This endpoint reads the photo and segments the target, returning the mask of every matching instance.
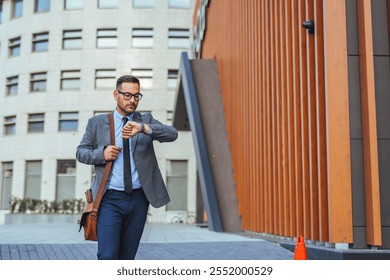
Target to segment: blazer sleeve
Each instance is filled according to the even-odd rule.
[[[86,164],[95,165],[99,165],[106,164],[103,154],[105,146],[99,144],[96,138],[96,126],[95,128],[97,122],[92,119],[89,119],[85,132],[77,148],[76,155],[77,160],[82,163]]]
[[[152,132],[151,136],[153,140],[156,140],[160,142],[172,142],[176,140],[178,136],[178,131],[172,126],[166,125],[155,119],[153,117],[151,114],[147,114],[144,119],[143,121],[149,125],[152,130]]]

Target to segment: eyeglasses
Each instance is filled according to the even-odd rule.
[[[138,101],[142,99],[143,95],[141,93],[137,93],[133,94],[126,92],[122,92],[118,90],[115,90],[120,94],[122,94],[124,99],[127,100],[131,100],[132,96],[136,102],[137,101]]]

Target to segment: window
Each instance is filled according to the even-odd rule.
[[[118,8],[119,4],[119,0],[98,0],[98,7],[103,9],[106,8]]]
[[[15,135],[16,127],[16,116],[14,115],[12,116],[8,116],[4,117],[4,135]]]
[[[8,210],[9,208],[9,200],[12,194],[12,189],[13,169],[13,162],[3,162],[2,165],[2,182],[0,196],[1,200],[0,201],[0,209],[4,210]]]
[[[11,13],[11,17],[14,18],[22,17],[23,11],[23,0],[13,0],[12,2]]]
[[[96,70],[95,77],[95,88],[98,89],[106,89],[115,88],[116,83],[115,74],[115,69],[104,69],[106,70],[100,69],[102,70]]]
[[[189,48],[190,46],[190,33],[189,29],[185,29],[171,28],[168,32],[168,47],[173,48]]]
[[[176,69],[168,69],[167,86],[168,89],[176,89],[177,85],[178,77],[178,70]]]
[[[30,77],[30,91],[33,92],[39,92],[46,91],[47,75],[47,73],[46,72],[43,72],[39,73],[32,73]]]
[[[68,31],[64,31],[63,34],[63,49],[80,49],[82,46],[82,31],[80,30],[70,30]]]
[[[18,93],[18,76],[12,76],[14,77],[9,77],[7,78],[6,87],[6,95],[8,96],[17,95]]]
[[[154,8],[154,0],[133,0],[133,8]]]
[[[186,160],[167,160],[167,188],[170,195],[172,195],[171,199],[171,203],[167,204],[167,211],[187,211],[187,183],[188,179],[187,170],[187,166],[188,164]]]
[[[34,11],[37,13],[43,12],[47,12],[50,11],[50,0],[35,0],[35,4]]]
[[[153,28],[133,28],[132,33],[132,46],[135,47],[153,47],[154,43],[153,34]]]
[[[3,9],[3,0],[0,0],[0,23],[2,23]]]
[[[169,0],[168,2],[169,8],[182,8],[186,9],[190,8],[190,0]]]
[[[79,90],[80,88],[80,70],[69,70],[67,71],[62,71],[61,74],[61,90]]]
[[[113,48],[117,47],[117,29],[98,29],[97,32],[97,48]]]
[[[75,197],[76,175],[76,160],[57,160],[57,172],[56,195],[56,201],[60,201],[68,199],[68,200],[76,198]]]
[[[48,47],[49,33],[47,32],[43,32],[45,33],[39,33],[33,34],[32,49],[33,52],[39,52],[48,51]]]
[[[140,84],[142,89],[149,89],[153,88],[153,70],[151,69],[132,69],[131,72],[132,74],[140,79]]]
[[[85,1],[81,0],[65,0],[65,1],[64,5],[65,4],[64,8],[65,10],[69,10],[82,9],[83,7],[83,2]]]
[[[21,37],[17,37],[9,40],[9,56],[11,57],[15,57],[20,55],[21,41]]]
[[[173,111],[170,111],[170,110],[166,112],[166,118],[167,122],[170,122],[171,123],[173,119]]]
[[[25,188],[25,198],[36,199],[40,199],[41,189],[42,166],[42,161],[26,161],[26,167]]]
[[[60,112],[59,115],[59,131],[63,132],[66,131],[77,131],[78,129],[78,112]]]
[[[36,114],[29,114],[28,117],[28,132],[31,133],[36,133],[43,132],[44,130],[44,113],[38,113]]]

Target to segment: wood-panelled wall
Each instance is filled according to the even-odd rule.
[[[218,64],[230,147],[232,155],[239,208],[245,230],[294,237],[302,234],[306,239],[339,243],[353,243],[352,218],[351,175],[348,95],[348,74],[345,1],[335,0],[211,0],[207,9],[206,30],[201,53],[201,58],[215,58]],[[314,35],[303,28],[302,23],[310,19],[315,21]]]

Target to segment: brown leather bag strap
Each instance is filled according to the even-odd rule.
[[[112,164],[112,160],[106,163],[106,164],[101,182],[100,183],[98,191],[96,198],[93,203],[93,211],[97,212],[101,201],[106,183],[109,175],[111,171]],[[110,135],[111,145],[115,145],[115,141],[114,124],[113,114],[108,114],[110,131]]]

